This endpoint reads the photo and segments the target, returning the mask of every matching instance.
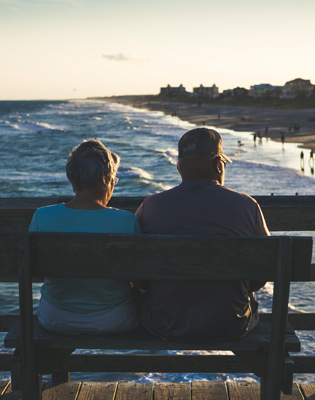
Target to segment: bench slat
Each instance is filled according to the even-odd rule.
[[[145,332],[114,335],[95,335],[92,342],[90,335],[62,335],[45,330],[39,323],[37,319],[34,322],[34,337],[37,347],[60,348],[110,349],[125,350],[129,349],[146,350],[227,350],[234,349],[235,351],[250,350],[267,350],[270,340],[270,323],[259,323],[258,327],[251,333],[243,338],[235,340],[229,340],[213,342],[191,342],[193,343],[163,340],[156,337]],[[15,323],[11,330],[6,336],[4,340],[5,347],[10,348],[20,347],[20,323]],[[288,351],[296,352],[300,351],[300,343],[291,325],[287,325],[286,346]]]
[[[231,355],[210,354],[204,355],[195,354],[191,355],[175,354],[177,355],[165,354],[73,354],[64,361],[60,367],[61,370],[72,372],[144,372],[148,373],[152,372],[171,373],[175,372],[182,373],[191,373],[195,372],[202,373],[252,373],[250,367],[235,356]],[[296,355],[292,357],[294,364],[294,373],[315,373],[315,356],[309,355]],[[2,352],[0,359],[0,371],[10,371],[12,352]],[[39,366],[39,372],[47,371],[47,367],[43,359]]]
[[[288,313],[288,321],[292,326],[296,330],[308,330],[310,331],[315,330],[315,313],[306,313]],[[0,332],[8,332],[15,323],[19,321],[19,314],[0,314]],[[259,320],[262,322],[271,322],[271,313],[259,313]],[[37,318],[37,316],[34,317]]]
[[[34,233],[31,238],[31,246],[36,248],[36,254],[32,254],[33,268],[33,275],[37,276],[80,277],[113,277],[123,279],[182,279],[191,280],[193,267],[193,280],[211,279],[220,280],[249,280],[274,281],[275,262],[278,249],[278,237],[261,237],[217,238],[201,236],[143,235],[127,235],[55,233]],[[309,280],[312,245],[312,238],[295,238],[293,248],[294,280]],[[300,251],[308,255],[301,258]],[[237,271],[234,269],[237,263]]]

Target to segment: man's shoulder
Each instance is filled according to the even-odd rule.
[[[180,185],[179,185],[169,189],[163,191],[147,196],[144,201],[147,202],[155,202],[155,201],[159,202],[163,200],[163,199],[167,199],[172,196],[176,195],[176,194],[180,188]]]
[[[244,192],[240,192],[236,190],[230,188],[226,186],[220,186],[219,189],[221,191],[222,195],[234,197],[241,200],[245,201],[252,202],[256,203],[256,201],[253,197],[248,194]]]

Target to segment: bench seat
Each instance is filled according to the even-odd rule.
[[[124,334],[106,335],[65,335],[51,332],[44,329],[36,318],[34,321],[34,340],[36,348],[71,348],[94,349],[127,350],[188,350],[193,351],[213,350],[252,351],[267,351],[270,343],[271,323],[265,322],[260,322],[256,328],[251,333],[244,337],[236,339],[206,342],[201,341],[189,342],[183,342],[164,340],[149,334],[144,331]],[[299,352],[301,348],[300,342],[291,325],[288,323],[285,338],[285,347],[287,352]],[[10,348],[20,348],[20,325],[17,321],[7,334],[4,340],[5,347]]]

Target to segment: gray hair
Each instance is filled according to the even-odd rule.
[[[110,179],[114,175],[115,175],[118,169],[120,161],[120,157],[115,153],[109,150],[98,140],[93,139],[91,140],[84,140],[83,143],[72,149],[69,155],[66,166],[66,174],[74,189],[79,191],[95,187],[99,182],[103,173],[104,173],[106,178]]]

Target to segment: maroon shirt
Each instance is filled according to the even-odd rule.
[[[171,339],[194,340],[214,340],[241,336],[246,334],[254,313],[257,308],[257,304],[249,292],[249,282],[240,282],[230,283],[193,281],[193,271],[191,282],[178,281],[152,281],[149,289],[144,299],[142,311],[142,322],[147,329],[160,336]],[[153,195],[144,200],[136,213],[141,225],[143,233],[164,234],[190,234],[224,236],[238,235],[247,236],[261,235],[266,236],[269,232],[260,208],[256,201],[248,195],[234,191],[211,181],[190,181],[158,194]]]

